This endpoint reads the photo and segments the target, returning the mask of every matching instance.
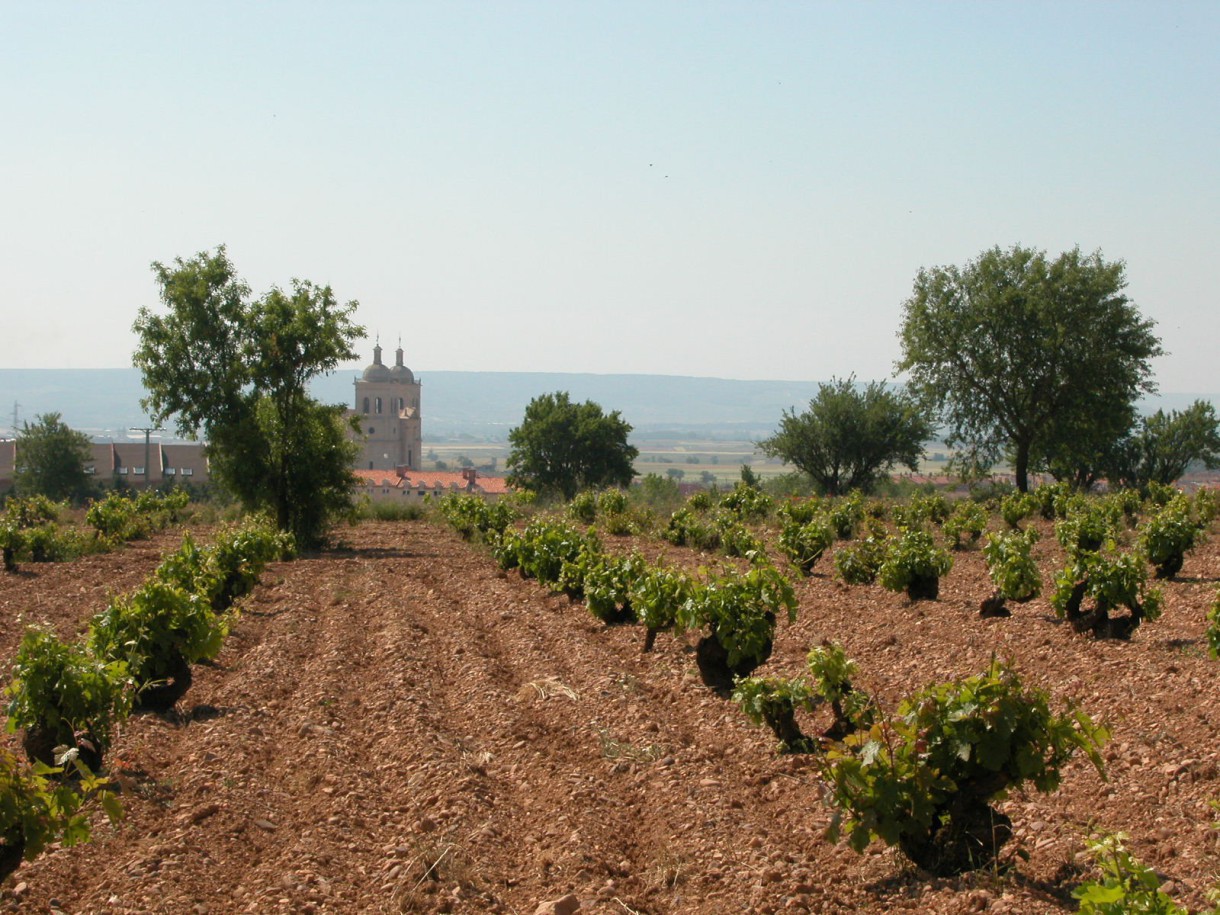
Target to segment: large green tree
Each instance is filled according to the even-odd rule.
[[[134,328],[140,341],[133,361],[141,370],[148,395],[143,404],[157,424],[174,417],[179,434],[206,439],[212,474],[250,510],[266,510],[306,548],[323,543],[329,524],[352,507],[355,448],[344,432],[343,406],[322,404],[308,395],[309,379],[357,356],[352,346],[365,332],[353,319],[357,302],[338,303],[329,287],[293,279],[290,292],[275,288],[253,300],[248,286],[239,278],[223,247],[169,265],[153,264],[166,315],[141,308]]]
[[[1126,284],[1124,263],[1104,261],[1100,253],[1086,255],[1075,249],[1050,260],[1044,252],[1018,246],[987,250],[963,267],[951,266],[920,270],[911,296],[904,304],[904,318],[900,333],[903,354],[897,369],[910,372],[910,386],[943,421],[948,445],[962,447],[959,460],[980,468],[1007,456],[1012,463],[1019,490],[1028,490],[1028,473],[1035,462],[1051,463],[1070,448],[1102,447],[1129,426],[1137,396],[1154,391],[1149,361],[1163,352],[1150,320],[1145,320],[1123,292]]]
[[[882,382],[872,382],[862,388],[856,385],[853,377],[821,384],[807,411],[798,415],[794,409],[784,413],[778,432],[756,444],[767,455],[780,458],[810,476],[819,490],[827,495],[840,495],[855,489],[871,492],[883,474],[900,464],[916,470],[924,451],[923,445],[932,435],[931,425],[923,409],[908,394],[889,389]]]
[[[1174,410],[1167,414],[1162,410],[1142,418],[1129,435],[1123,439],[1113,451],[1107,475],[1112,484],[1132,487],[1143,487],[1153,482],[1170,485],[1184,475],[1191,464],[1197,462],[1210,469],[1220,466],[1220,421],[1211,403],[1197,400],[1183,411]]]
[[[21,496],[42,495],[55,501],[70,500],[80,502],[93,491],[93,487],[85,468],[91,456],[90,439],[86,434],[72,429],[62,422],[60,412],[36,415],[34,423],[23,422],[16,444],[15,488]]]
[[[590,401],[580,404],[571,402],[568,391],[537,396],[527,405],[522,423],[509,433],[510,451],[507,461],[509,484],[539,492],[557,492],[568,500],[583,488],[629,485],[634,475],[633,463],[639,451],[627,441],[632,427],[616,411],[606,414],[597,403]]]

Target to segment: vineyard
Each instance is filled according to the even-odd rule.
[[[1220,867],[1220,666],[1209,655],[1209,612],[1220,588],[1220,540],[1206,499],[1068,504],[1010,498],[985,510],[933,498],[886,506],[850,498],[823,505],[769,506],[742,488],[718,502],[705,497],[649,525],[619,496],[583,496],[553,513],[486,512],[455,501],[427,521],[367,522],[339,530],[335,549],[268,564],[251,592],[224,611],[224,638],[192,664],[189,687],[170,712],[134,709],[117,722],[103,761],[124,811],[115,824],[94,808],[90,843],[45,849],[0,884],[0,912],[531,912],[573,893],[584,912],[1077,912],[1074,891],[1100,875],[1088,843],[1116,833],[1180,906],[1201,910]],[[1026,760],[986,808],[1011,836],[984,866],[941,877],[911,862],[920,842],[886,844],[832,802],[879,775],[862,768],[853,782],[827,760],[836,753],[857,766],[870,728],[900,736],[899,707],[916,695],[913,717],[955,707],[954,721],[970,719],[961,697],[1019,688],[1030,711],[1021,727],[1052,725],[1063,742],[1046,751],[1055,777]],[[185,547],[176,524],[107,550],[0,571],[0,658],[16,659],[28,624],[105,649],[104,635]],[[795,729],[787,746],[768,724],[777,696],[788,697]],[[203,554],[225,541],[226,527],[194,525],[190,535]],[[9,733],[2,745],[24,761],[21,733]],[[934,722],[928,717],[917,736],[931,742]]]

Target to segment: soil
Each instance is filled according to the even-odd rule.
[[[980,672],[994,654],[1013,661],[1027,682],[1080,705],[1112,728],[1105,781],[1083,758],[1072,761],[1056,794],[1015,793],[997,806],[1014,830],[996,867],[953,878],[933,878],[878,842],[859,855],[823,835],[831,820],[814,756],[777,754],[774,737],[701,682],[694,651],[698,635],[661,634],[646,655],[641,626],[604,626],[582,606],[497,569],[485,553],[431,522],[368,522],[340,532],[343,547],[270,567],[214,665],[195,667],[192,687],[169,714],[134,714],[113,742],[106,764],[121,788],[127,818],[114,828],[98,816],[90,845],[50,850],[17,870],[0,889],[0,911],[81,913],[388,912],[533,913],[539,905],[574,893],[584,913],[1073,912],[1072,890],[1093,871],[1082,847],[1094,830],[1126,831],[1132,852],[1159,872],[1176,900],[1197,909],[1220,866],[1215,800],[1220,799],[1220,667],[1206,656],[1203,617],[1220,584],[1220,547],[1214,539],[1189,553],[1180,577],[1166,584],[1165,615],[1124,641],[1093,640],[1056,621],[1045,597],[1011,607],[1009,618],[979,619],[979,602],[993,591],[977,549],[959,553],[936,601],[913,601],[875,586],[848,586],[832,577],[829,552],[799,585],[800,619],[779,622],[773,655],[758,673],[797,676],[810,647],[837,639],[861,668],[855,683],[889,706],[930,681]],[[42,621],[69,635],[105,606],[107,594],[134,588],[181,536],[171,532],[114,553],[0,575],[0,658],[12,658],[24,624]],[[611,543],[696,566],[720,561],[649,541]],[[1048,587],[1060,559],[1050,529],[1036,548]],[[822,733],[831,723],[829,710],[800,722],[804,733]],[[3,735],[17,753],[20,735]]]

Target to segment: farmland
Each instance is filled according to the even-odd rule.
[[[639,626],[604,626],[583,605],[498,568],[490,556],[437,522],[367,522],[340,531],[337,548],[269,567],[214,665],[201,666],[176,713],[129,718],[109,757],[128,815],[117,828],[98,821],[91,845],[51,852],[21,867],[0,892],[0,907],[22,911],[113,912],[533,912],[539,903],[574,893],[588,912],[1071,912],[1071,891],[1092,871],[1081,849],[1093,831],[1126,831],[1134,853],[1159,871],[1177,900],[1198,908],[1220,864],[1212,802],[1220,798],[1220,684],[1206,650],[1203,616],[1220,583],[1220,545],[1213,539],[1190,552],[1177,578],[1165,584],[1164,616],[1141,627],[1130,641],[1092,640],[1058,622],[1045,596],[1015,607],[1010,618],[981,620],[977,606],[993,590],[978,549],[959,551],[935,601],[914,602],[874,585],[846,585],[826,557],[797,585],[797,621],[779,623],[774,654],[759,673],[798,675],[810,647],[834,638],[860,666],[857,683],[889,707],[930,681],[979,673],[995,655],[1011,660],[1027,681],[1078,705],[1111,728],[1104,781],[1082,758],[1069,763],[1057,794],[1017,793],[1001,804],[1016,832],[1000,867],[955,878],[931,878],[878,842],[859,855],[824,838],[832,816],[814,756],[776,754],[774,737],[700,682],[693,637],[663,634],[645,655]],[[12,657],[24,623],[45,622],[71,636],[115,593],[135,587],[181,536],[172,530],[112,552],[0,575],[0,657]],[[604,537],[607,548],[693,568],[727,561],[648,537]],[[1034,553],[1048,583],[1064,559],[1048,525]],[[774,547],[774,525],[759,533]]]

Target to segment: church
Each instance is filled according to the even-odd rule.
[[[404,364],[401,344],[396,351],[396,362],[392,368],[382,362],[382,349],[379,342],[374,347],[374,359],[355,380],[354,416],[359,420],[362,436],[358,441],[362,450],[355,466],[357,470],[374,470],[403,471],[420,469],[422,437],[420,411],[421,384]]]

